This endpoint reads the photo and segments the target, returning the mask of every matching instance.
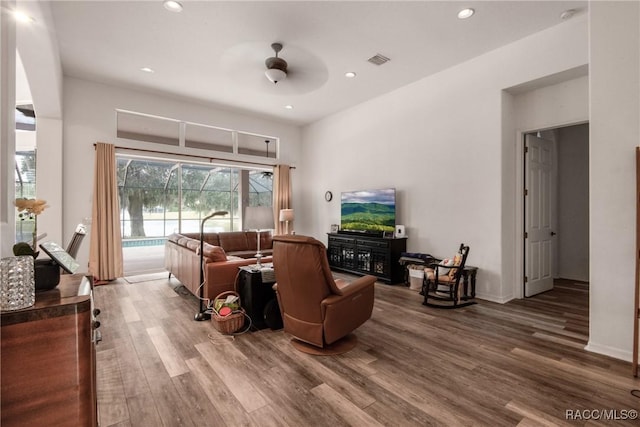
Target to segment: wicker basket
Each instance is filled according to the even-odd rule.
[[[218,331],[224,334],[232,334],[243,327],[245,318],[244,309],[240,308],[240,311],[224,316],[218,315],[214,309],[211,318],[214,326]],[[215,305],[215,301],[219,299],[225,299],[229,295],[234,295],[238,297],[238,302],[240,302],[239,298],[239,294],[233,291],[226,291],[218,295],[214,300],[214,307]]]

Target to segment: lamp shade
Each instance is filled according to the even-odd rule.
[[[276,84],[280,81],[284,80],[287,76],[286,72],[282,70],[275,68],[270,68],[272,69],[267,69],[265,72],[266,77],[272,82]]]
[[[294,213],[293,209],[281,209],[279,215],[279,221],[282,222],[289,221],[293,221],[294,219]]]
[[[245,210],[244,228],[251,230],[266,230],[274,228],[274,216],[272,207],[264,206],[248,206]]]

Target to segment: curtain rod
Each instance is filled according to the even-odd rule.
[[[129,150],[134,151],[151,153],[158,154],[173,155],[191,157],[195,158],[206,159],[211,162],[215,160],[224,161],[236,161],[242,163],[251,165],[264,166],[277,166],[273,165],[248,161],[242,161],[219,158],[208,156],[197,155],[191,154],[181,154],[169,152],[155,150],[125,147],[114,145],[114,148],[124,150]],[[296,169],[296,166],[290,166],[290,169]],[[95,150],[96,144],[95,142],[93,145]]]

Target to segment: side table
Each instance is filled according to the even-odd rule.
[[[273,272],[272,264],[263,264],[263,268],[259,269],[255,266],[247,266],[239,267],[238,285],[237,289],[240,296],[242,306],[247,314],[252,320],[252,327],[259,330],[268,327],[275,329],[282,329],[282,321],[276,295],[272,287],[275,282],[275,276]]]

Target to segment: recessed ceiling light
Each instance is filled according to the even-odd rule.
[[[183,8],[182,4],[177,1],[173,0],[165,0],[163,4],[164,4],[165,9],[166,9],[172,12],[180,12],[184,9]]]
[[[465,19],[469,18],[474,15],[475,11],[474,9],[470,8],[466,8],[461,10],[460,10],[457,15],[458,18],[461,19]]]
[[[292,110],[294,107],[291,105],[285,105],[285,107],[283,108],[290,110]]]
[[[569,19],[574,16],[577,11],[576,9],[569,9],[564,11],[560,14],[560,18],[563,20],[565,20]]]
[[[21,11],[15,10],[13,13],[15,20],[19,22],[26,23],[31,23],[35,21],[36,20],[32,17]]]
[[[142,71],[148,73],[152,73],[156,72],[152,69],[148,67],[143,67],[139,69],[141,70],[139,71]]]
[[[349,78],[353,78],[356,77],[356,73],[354,72],[346,72],[345,75],[345,77]]]

